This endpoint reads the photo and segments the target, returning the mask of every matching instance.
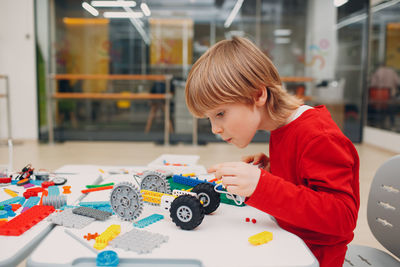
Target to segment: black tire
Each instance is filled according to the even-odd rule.
[[[171,204],[170,212],[170,216],[174,223],[179,227],[185,230],[190,230],[194,229],[201,224],[203,219],[205,215],[204,209],[200,202],[196,197],[189,195],[181,195],[174,200]]]
[[[196,185],[192,190],[192,192],[196,193],[198,195],[198,199],[203,203],[204,211],[205,209],[205,214],[209,214],[215,211],[219,206],[221,201],[220,196],[220,194],[214,190],[214,186],[212,184],[208,183],[203,183]]]

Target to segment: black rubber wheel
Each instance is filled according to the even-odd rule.
[[[214,186],[212,184],[206,183],[202,183],[197,185],[193,188],[191,192],[193,192],[197,194],[198,195],[198,199],[202,202],[205,212],[205,214],[209,214],[215,211],[219,206],[221,201],[220,196],[220,194],[214,190]]]
[[[170,216],[174,223],[179,227],[185,230],[191,230],[195,228],[202,223],[202,221],[205,215],[204,209],[200,202],[196,197],[189,195],[181,195],[174,200],[171,204],[170,212]]]

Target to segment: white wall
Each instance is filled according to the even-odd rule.
[[[37,88],[35,48],[34,19],[34,5],[33,0],[1,0],[0,17],[0,74],[8,75],[10,86],[10,94],[12,133],[13,139],[29,139],[34,140],[38,138],[38,121],[37,98]],[[7,138],[7,130],[6,113],[4,107],[5,103],[1,100],[0,115],[0,139]],[[0,92],[4,92],[4,82],[0,80]]]

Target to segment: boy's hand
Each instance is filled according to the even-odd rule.
[[[252,165],[242,162],[227,162],[211,166],[207,171],[210,173],[215,173],[215,177],[221,180],[223,185],[228,192],[241,196],[248,197],[252,195],[256,188],[260,177],[261,171],[257,166]]]
[[[263,153],[258,153],[260,154],[246,156],[242,157],[242,161],[248,163],[252,163],[253,165],[257,165],[258,167],[270,172],[270,160],[268,156]]]

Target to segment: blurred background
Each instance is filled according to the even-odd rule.
[[[193,63],[213,44],[236,35],[250,38],[276,65],[286,88],[306,101],[310,105],[326,105],[339,127],[354,143],[382,141],[390,139],[375,134],[389,134],[396,137],[400,130],[400,1],[358,0],[142,0],[135,1],[27,0],[14,1],[4,0],[0,13],[0,138],[35,139],[45,142],[84,140],[153,141],[157,143],[196,143],[221,142],[219,138],[211,133],[208,119],[194,119],[187,110],[184,99],[185,81]],[[269,133],[261,132],[254,137],[255,142],[268,140]],[[385,146],[394,149],[392,140]]]

